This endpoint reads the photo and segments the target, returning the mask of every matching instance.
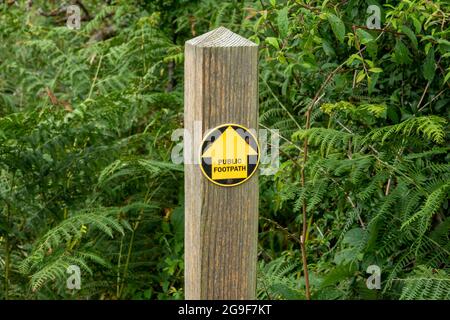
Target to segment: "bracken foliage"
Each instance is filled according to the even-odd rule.
[[[260,177],[260,206],[257,297],[261,299],[306,299],[305,279],[299,244],[304,206],[307,216],[306,250],[312,299],[450,299],[450,217],[448,203],[450,189],[449,142],[450,66],[450,2],[443,0],[364,1],[266,0],[251,1],[187,0],[85,1],[80,30],[71,30],[66,25],[66,2],[42,1],[0,1],[0,299],[183,299],[184,191],[182,165],[171,162],[173,130],[183,127],[183,42],[222,25],[259,44],[260,127],[280,130],[280,165],[275,175]],[[79,265],[83,277],[80,291],[66,288],[68,266]],[[381,269],[381,289],[371,291],[366,285],[370,264]],[[368,5],[377,5],[381,10],[381,28],[367,29]],[[305,144],[309,155],[304,162]],[[305,118],[310,111],[310,124]]]

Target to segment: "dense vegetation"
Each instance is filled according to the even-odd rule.
[[[222,25],[260,44],[260,128],[280,129],[280,168],[275,175],[260,177],[260,224],[258,260],[258,298],[283,299],[305,299],[310,290],[312,299],[450,299],[450,219],[448,198],[450,185],[449,149],[450,59],[450,3],[445,0],[362,1],[268,0],[255,1],[183,0],[109,1],[73,1],[82,7],[81,30],[67,29],[64,7],[59,1],[0,1],[0,299],[183,299],[183,165],[171,163],[172,131],[183,126],[183,48],[186,40]],[[82,290],[66,289],[66,267],[73,264],[82,267]],[[381,289],[369,290],[365,284],[369,264],[381,268]],[[366,28],[367,7],[372,4],[381,7],[381,28]],[[308,272],[309,290],[305,286],[305,268]],[[301,233],[305,238],[303,251],[300,245]]]

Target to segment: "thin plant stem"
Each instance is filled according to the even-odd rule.
[[[309,276],[307,260],[306,246],[307,224],[307,212],[306,201],[304,198],[302,205],[302,227],[300,241],[301,253],[302,257],[303,271],[305,279],[305,285],[306,299],[309,300],[311,299],[310,295]],[[308,140],[306,136],[304,140],[303,155],[303,164],[301,170],[301,184],[304,189],[305,186],[305,174],[304,170],[308,155]],[[307,131],[310,127],[310,117],[312,108],[308,108],[306,115],[306,124],[305,128]]]
[[[116,292],[116,295],[119,300],[120,294],[121,293],[120,290],[121,278],[120,273],[121,261],[123,248],[123,244],[124,236],[126,235],[122,235],[120,245],[118,261],[117,272]]]
[[[89,100],[90,99],[93,92],[93,90],[95,86],[98,76],[102,61],[103,57],[103,55],[101,55],[97,68],[96,73],[93,80],[88,96],[87,100]]]

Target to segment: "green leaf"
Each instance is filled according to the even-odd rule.
[[[361,29],[357,29],[356,33],[360,41],[360,43],[365,45],[366,44],[374,40],[374,38],[370,33],[366,31]]]
[[[379,77],[379,73],[376,73],[372,75],[371,80],[368,84],[368,91],[369,95],[372,94],[372,93],[375,88],[375,86],[377,82]]]
[[[411,41],[411,42],[413,46],[417,51],[418,47],[418,44],[416,36],[410,28],[406,26],[402,26],[401,29],[402,32],[406,34]]]
[[[336,253],[333,262],[337,264],[338,265],[342,264],[346,264],[354,261],[358,259],[359,250],[356,248],[351,247],[351,248],[342,249],[342,250]]]
[[[437,42],[442,45],[450,46],[450,41],[443,39],[438,39]]]
[[[277,22],[280,33],[280,36],[283,38],[287,36],[289,29],[289,23],[288,16],[289,8],[287,7],[282,8],[284,9],[278,10],[277,15]]]
[[[371,41],[366,44],[367,50],[367,51],[372,58],[375,59],[377,56],[378,50],[378,46],[376,41],[374,40],[372,41]]]
[[[341,44],[344,42],[345,32],[345,26],[341,19],[335,15],[330,13],[327,14],[328,22],[329,22],[334,34]]]
[[[324,288],[328,286],[334,286],[341,281],[354,276],[357,269],[356,264],[349,263],[347,264],[340,264],[333,268],[330,268],[330,270],[325,276],[323,280],[320,285],[320,288]]]
[[[362,81],[365,77],[366,74],[365,74],[364,70],[360,70],[358,73],[356,80],[356,83],[358,83]]]
[[[265,40],[266,43],[272,46],[276,49],[278,50],[280,49],[278,41],[278,39],[274,37],[267,37]]]
[[[171,217],[171,224],[172,224],[176,239],[182,240],[184,235],[184,208],[182,207],[178,207],[173,210]]]
[[[448,82],[450,79],[450,72],[448,72],[445,77],[444,79],[444,83]]]
[[[393,61],[396,63],[400,65],[407,65],[412,63],[412,61],[410,57],[410,53],[408,49],[404,44],[402,41],[397,41],[397,43],[394,50]]]
[[[322,46],[322,47],[324,51],[327,56],[332,57],[336,55],[335,51],[328,41],[324,40],[323,39]]]
[[[349,67],[352,64],[355,59],[359,60],[359,61],[363,62],[363,59],[357,54],[353,54],[347,59],[346,63]]]
[[[382,69],[378,67],[373,67],[375,68],[371,68],[370,67],[369,72],[377,73],[379,73],[383,72],[383,69]]]
[[[428,53],[426,57],[425,61],[423,65],[423,74],[425,79],[429,81],[432,81],[435,75],[435,68],[436,70],[435,61],[435,53],[433,48],[431,48]]]
[[[410,17],[413,22],[413,23],[415,30],[416,34],[419,34],[420,33],[422,28],[421,26],[421,22],[414,16],[410,16]]]
[[[352,246],[359,246],[365,242],[367,234],[363,229],[359,228],[353,228],[346,233],[342,241],[343,244],[348,244]]]
[[[425,50],[425,54],[428,54],[429,50],[432,48],[432,44],[433,43],[429,42],[425,45],[424,52]]]

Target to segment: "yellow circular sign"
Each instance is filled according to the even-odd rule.
[[[259,163],[260,153],[259,145],[255,136],[246,128],[240,125],[234,124],[222,124],[209,132],[202,141],[200,151],[200,167],[202,172],[208,180],[218,185],[228,187],[235,186],[245,182],[255,173]]]

